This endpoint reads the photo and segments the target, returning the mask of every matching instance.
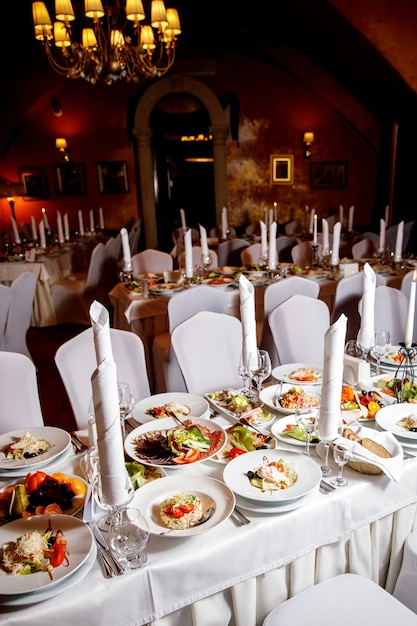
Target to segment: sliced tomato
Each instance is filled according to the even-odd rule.
[[[31,493],[33,491],[39,488],[45,481],[48,477],[47,473],[40,471],[38,471],[33,474],[30,477],[27,482],[27,488],[25,483],[25,485],[27,493]]]
[[[185,463],[190,463],[195,462],[200,458],[200,454],[198,450],[196,449],[191,449],[186,452],[185,459],[184,458]]]
[[[62,564],[64,560],[66,552],[66,546],[67,542],[64,536],[57,537],[53,547],[53,553],[51,559],[51,564],[53,568],[57,567]]]
[[[183,504],[179,506],[179,508],[182,512],[184,514],[188,513],[194,510],[194,504],[190,503],[186,503],[188,504]]]
[[[235,447],[234,447],[229,451],[229,455],[231,458],[235,458],[240,455],[245,453],[245,451]]]

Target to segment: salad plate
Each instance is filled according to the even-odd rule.
[[[285,383],[291,383],[295,385],[300,384],[308,385],[315,384],[322,384],[322,377],[323,367],[317,364],[305,363],[293,363],[277,366],[272,371],[272,375],[276,380],[281,381],[281,380]]]
[[[267,450],[276,448],[277,444],[276,438],[269,433],[260,429],[256,431],[245,425],[241,424],[234,424],[230,426],[227,422],[227,418],[220,416],[214,419],[217,423],[222,424],[227,436],[227,440],[226,444],[219,454],[214,456],[211,461],[224,465],[240,454],[244,454],[255,449],[260,449]]]
[[[25,467],[14,469],[0,469],[0,479],[9,480],[13,478],[18,478],[26,475],[29,469],[30,471],[34,470],[41,469],[46,472],[51,473],[58,470],[56,468],[61,465],[62,462],[72,457],[74,453],[73,450],[72,445],[70,445],[60,454],[51,461],[49,461],[41,466],[32,467]]]
[[[322,475],[320,467],[313,459],[303,454],[281,449],[267,450],[261,450],[255,451],[239,456],[226,465],[223,472],[223,479],[226,484],[235,494],[253,502],[261,503],[265,506],[292,501],[307,495],[318,488]],[[264,457],[267,458],[268,463],[277,462],[283,459],[285,466],[292,469],[296,475],[296,480],[287,488],[274,490],[260,489],[252,485],[248,476],[248,472],[252,472],[261,465]]]
[[[267,386],[261,391],[260,396],[261,401],[270,409],[286,415],[294,414],[298,395],[304,391],[308,391],[308,386],[306,389],[299,384],[293,384],[280,384]],[[281,401],[286,404],[285,399],[288,401],[289,407],[282,406]],[[276,399],[276,404],[274,400],[278,391],[279,395]],[[295,390],[294,393],[290,394],[291,390]],[[316,387],[314,388],[320,390],[321,388]]]
[[[270,424],[275,420],[276,415],[261,407],[255,407],[250,404],[249,400],[237,391],[229,389],[207,393],[205,397],[209,403],[218,412],[234,420],[238,420],[243,417],[255,425],[263,425]]]
[[[386,430],[392,433],[393,435],[402,439],[417,443],[417,432],[412,432],[397,423],[402,419],[409,416],[413,416],[417,421],[417,406],[407,403],[401,403],[399,404],[392,404],[382,409],[376,414],[375,419],[376,423],[382,430]]]
[[[132,411],[132,415],[137,422],[144,423],[158,419],[149,412],[153,409],[159,409],[163,410],[164,406],[174,403],[180,405],[189,410],[189,416],[205,418],[209,416],[210,409],[208,401],[199,395],[183,392],[167,392],[150,396],[138,402]],[[188,416],[184,414],[179,414],[181,419]],[[166,417],[167,415],[162,416]]]
[[[359,384],[363,389],[367,389],[377,391],[383,398],[386,403],[390,404],[395,402],[396,400],[394,393],[388,386],[390,384],[394,381],[394,374],[379,374],[363,380]]]
[[[0,436],[0,470],[11,470],[31,468],[30,469],[38,468],[48,463],[63,453],[66,449],[71,447],[71,438],[68,432],[62,429],[48,426],[42,427],[34,427],[12,431]],[[49,449],[45,452],[34,457],[25,459],[7,459],[4,452],[9,446],[22,438],[28,432],[36,438],[46,440],[50,445]]]
[[[206,440],[211,442],[211,446],[205,451],[195,456],[191,456],[189,461],[178,463],[173,460],[178,457],[172,450],[168,440],[170,432],[174,429],[178,431],[185,431],[186,429],[178,423],[174,417],[166,417],[143,424],[129,433],[126,437],[124,443],[125,451],[130,458],[146,465],[151,465],[165,468],[176,469],[202,462],[210,459],[221,451],[226,444],[227,438],[225,431],[220,425],[208,419],[192,416],[182,420],[187,425],[195,425]],[[199,449],[201,435],[197,435],[198,440],[192,441],[189,447],[184,447],[184,452],[190,448]]]
[[[201,534],[217,527],[228,519],[235,506],[235,497],[232,490],[221,481],[207,476],[184,475],[179,483],[177,478],[172,476],[161,479],[145,485],[135,493],[131,505],[139,508],[149,524],[150,532],[155,535],[160,535],[167,538],[176,538],[189,537]],[[204,512],[213,506],[214,514],[204,523],[184,529],[170,529],[163,523],[160,513],[161,504],[169,498],[182,494],[192,494],[201,500]]]
[[[382,367],[396,369],[401,365],[401,360],[395,360],[399,358],[399,351],[402,347],[399,345],[393,345],[387,354],[381,357],[381,361],[380,362]],[[370,359],[375,364],[377,361],[371,351],[369,355]],[[413,362],[414,364],[417,363],[417,357],[414,357]]]
[[[278,420],[272,425],[271,432],[277,439],[288,444],[305,448],[305,439],[302,440],[283,434],[288,425],[292,425],[297,426],[294,415],[290,415],[282,418]],[[310,441],[310,447],[317,445],[318,441]],[[312,440],[314,435],[318,438],[313,432]]]
[[[149,293],[156,297],[170,297],[176,293],[180,292],[184,289],[183,285],[176,283],[163,283],[149,286]]]
[[[41,515],[16,520],[0,527],[0,546],[14,541],[25,533],[35,531],[42,533],[48,529],[49,525],[55,531],[61,530],[67,540],[68,564],[54,568],[52,580],[49,576],[48,572],[42,571],[23,576],[11,575],[0,569],[1,594],[12,595],[25,594],[52,587],[72,575],[85,563],[93,549],[94,541],[90,529],[78,518],[66,515]]]

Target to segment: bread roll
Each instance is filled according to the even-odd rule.
[[[392,458],[392,456],[386,448],[375,441],[369,438],[365,438],[361,439],[353,430],[349,428],[345,428],[343,432],[343,436],[348,439],[357,442],[365,448],[381,458]]]

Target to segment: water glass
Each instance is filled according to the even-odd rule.
[[[259,395],[262,389],[262,384],[271,374],[272,368],[269,353],[265,350],[257,349],[256,352],[250,354],[249,359],[249,369],[251,377],[255,384],[256,388],[256,400],[259,401]]]
[[[380,375],[380,365],[381,359],[384,355],[388,353],[391,347],[390,332],[385,329],[374,329],[374,336],[372,352],[377,361],[376,374]]]
[[[351,448],[345,445],[339,444],[335,444],[333,450],[334,455],[334,459],[339,468],[338,476],[334,478],[330,481],[332,485],[338,487],[342,487],[348,485],[348,480],[343,477],[343,470],[345,466],[352,456],[352,452]]]
[[[121,564],[125,569],[137,569],[143,567],[147,561],[147,556],[144,551],[149,541],[150,537],[149,525],[144,517],[138,509],[133,507],[127,507],[115,513],[112,518],[109,529],[109,539],[112,550],[117,553]]]
[[[299,394],[297,401],[297,405],[295,411],[295,415],[296,423],[304,429],[306,434],[306,443],[304,453],[306,456],[310,456],[310,446],[311,436],[315,429],[316,429],[321,397],[319,393],[311,391],[305,391]]]
[[[118,392],[121,424],[122,434],[123,440],[125,437],[125,420],[129,418],[134,407],[134,400],[129,384],[122,382],[118,382]]]

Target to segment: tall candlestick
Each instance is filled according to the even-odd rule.
[[[276,237],[276,232],[277,226],[276,222],[272,222],[270,226],[269,233],[269,260],[268,264],[271,271],[276,269],[277,260]]]
[[[64,215],[64,236],[66,241],[69,241],[70,237],[69,232],[69,226],[68,215],[66,212]]]
[[[45,229],[48,231],[50,231],[50,228],[47,214],[46,213],[46,209],[44,208],[42,208],[43,220]]]
[[[309,233],[313,234],[313,228],[315,212],[315,209],[312,209],[310,213],[310,218]]]
[[[84,232],[83,217],[82,212],[80,209],[78,212],[79,230],[79,234],[80,236],[84,236]]]
[[[63,228],[62,219],[60,211],[57,211],[57,220],[58,236],[58,240],[60,244],[64,243],[64,237]]]
[[[36,241],[38,240],[38,236],[37,231],[36,224],[34,216],[31,216],[31,220],[32,238],[35,242]]]
[[[203,257],[207,257],[209,255],[209,251],[207,237],[207,232],[205,228],[201,225],[199,225],[200,233],[200,240],[202,253]]]
[[[101,206],[99,209],[99,223],[100,229],[104,230],[104,222],[103,209]]]
[[[44,222],[42,219],[39,224],[40,242],[41,248],[44,249],[46,248],[46,242],[45,233]]]
[[[317,244],[317,214],[314,214],[313,225],[313,245],[316,246]]]
[[[89,213],[90,227],[90,231],[93,232],[95,231],[94,220],[94,211],[92,210],[91,209]]]
[[[348,227],[348,231],[352,233],[353,227],[354,207],[355,206],[351,206],[349,209]]]
[[[274,221],[277,222],[278,222],[277,215],[277,202],[274,202]]]
[[[341,228],[343,228],[344,212],[344,207],[341,205],[339,205],[339,220],[341,224]]]
[[[380,226],[379,247],[379,251],[381,252],[385,250],[386,230],[386,224],[385,220],[381,218],[380,221]]]
[[[407,348],[411,346],[413,339],[414,324],[415,308],[416,286],[417,278],[417,270],[414,271],[413,279],[410,286],[409,302],[405,333],[405,345]]]

